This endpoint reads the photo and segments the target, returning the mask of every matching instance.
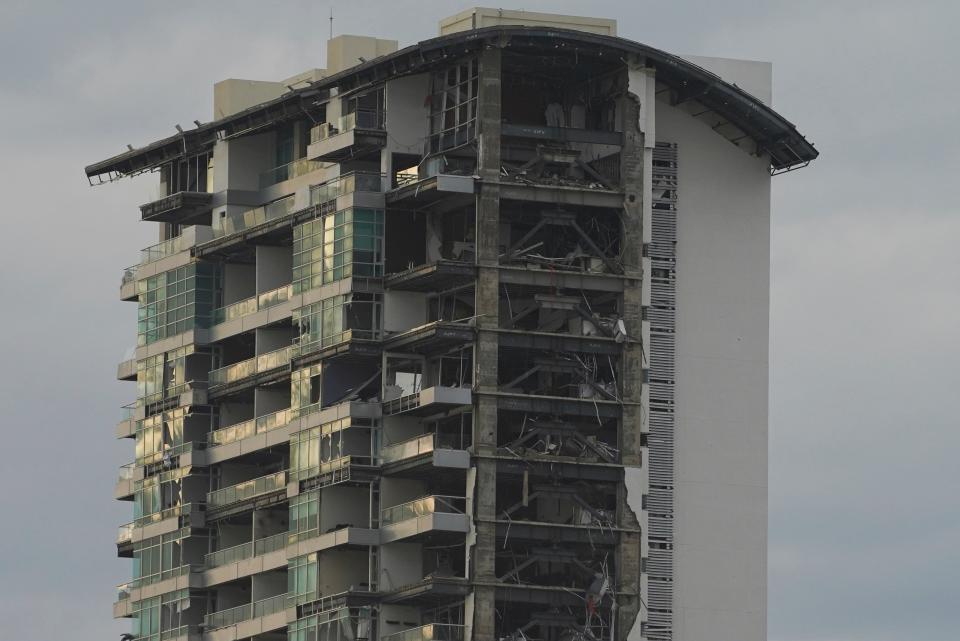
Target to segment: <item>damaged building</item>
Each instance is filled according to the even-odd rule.
[[[138,303],[137,346],[117,375],[137,385],[116,434],[135,443],[135,460],[121,469],[115,498],[132,502],[135,519],[118,530],[117,553],[133,560],[133,579],[120,587],[113,615],[132,619],[133,637],[147,641],[484,641],[755,640],[766,639],[766,495],[770,176],[804,166],[818,155],[812,145],[770,107],[770,67],[760,62],[682,58],[617,36],[614,21],[475,8],[441,22],[440,36],[399,50],[393,41],[343,35],[328,42],[328,66],[277,82],[226,80],[214,86],[214,119],[85,168],[93,185],[150,172],[159,179],[160,195],[140,208],[142,220],[159,224],[159,240],[122,274],[121,299]]]

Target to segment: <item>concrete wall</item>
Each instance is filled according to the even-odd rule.
[[[348,68],[361,64],[360,57],[367,61],[396,51],[398,44],[396,40],[384,40],[366,36],[342,35],[329,40],[327,44],[327,73],[333,74]]]
[[[658,140],[678,143],[677,347],[676,352],[674,639],[681,641],[760,641],[766,639],[767,444],[770,222],[770,182],[767,159],[752,157],[701,123],[662,102],[656,102]]]
[[[381,565],[380,584],[380,590],[392,590],[421,581],[423,577],[422,544],[417,543],[391,543],[381,547],[380,552]],[[397,631],[404,628],[391,628],[386,634]]]
[[[291,283],[292,277],[292,247],[278,247],[259,245],[256,248],[256,283],[257,293],[262,293],[273,290],[284,285]]]

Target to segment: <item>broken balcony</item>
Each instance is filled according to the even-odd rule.
[[[423,292],[446,292],[471,284],[476,277],[475,256],[475,218],[472,197],[469,206],[443,211],[410,211],[399,209],[390,209],[386,218],[386,234],[392,241],[391,249],[386,258],[385,270],[388,275],[383,285],[388,289]]]
[[[381,641],[464,641],[466,628],[464,625],[441,623],[430,623],[425,625],[405,630],[387,635],[381,638]]]
[[[472,353],[470,349],[461,347],[430,357],[414,354],[383,352],[383,416],[402,414],[414,416],[435,415],[455,408],[472,404]],[[455,334],[451,339],[462,345],[467,341]],[[434,336],[436,342],[444,339]]]
[[[187,191],[181,191],[140,206],[142,221],[169,223],[180,225],[209,224],[212,210],[213,194],[205,192]]]
[[[476,187],[476,154],[458,155],[452,152],[428,156],[416,166],[397,172],[394,178],[396,186],[387,193],[386,201],[390,206],[423,208],[427,205],[445,210],[473,204]]]
[[[624,271],[622,256],[622,232],[620,219],[614,215],[601,215],[580,209],[564,209],[514,205],[504,212],[501,219],[509,225],[506,238],[500,238],[506,249],[500,256],[500,265],[523,267],[529,269],[545,269],[555,272],[622,275]]]
[[[337,163],[352,159],[357,160],[378,153],[386,141],[386,136],[384,114],[383,110],[358,110],[340,117],[334,122],[323,123],[315,126],[311,129],[310,143],[307,150],[307,157],[311,160]]]

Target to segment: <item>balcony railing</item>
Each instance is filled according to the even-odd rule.
[[[151,452],[135,459],[134,465],[146,465],[161,462],[197,449],[204,449],[205,443],[198,441],[190,441],[155,452]]]
[[[136,266],[131,266],[124,269],[122,274],[121,287],[133,282],[136,280],[139,267],[139,265],[134,265]]]
[[[214,568],[262,555],[279,550],[285,547],[289,536],[287,532],[278,534],[217,551],[205,555],[205,567]]]
[[[132,522],[119,526],[118,530],[117,543],[119,544],[131,542],[133,537],[133,533],[135,526],[135,522]]]
[[[381,461],[385,464],[411,458],[434,451],[434,434],[426,434],[404,441],[386,446],[381,448]]]
[[[292,416],[290,407],[283,410],[235,424],[213,431],[210,435],[210,445],[212,446],[228,444],[248,437],[282,427],[288,424]]]
[[[304,356],[321,350],[325,348],[355,340],[377,341],[382,339],[383,335],[382,330],[353,329],[349,329],[331,334],[309,342],[302,342],[298,339],[293,348],[293,357]]]
[[[129,463],[119,468],[118,482],[121,481],[128,481],[133,480],[133,473],[136,467],[136,463]]]
[[[287,471],[282,471],[276,473],[253,479],[210,492],[207,496],[207,503],[209,507],[222,507],[271,493],[285,488],[287,481]]]
[[[384,112],[377,110],[361,110],[341,116],[335,123],[323,123],[312,128],[310,140],[311,144],[355,129],[382,130],[384,126]]]
[[[288,284],[269,291],[214,310],[212,316],[212,323],[217,324],[243,317],[287,301],[292,293],[292,285]]]
[[[259,373],[263,373],[289,364],[293,351],[292,347],[285,347],[234,364],[211,371],[208,379],[211,386],[232,383],[252,376]]]
[[[329,474],[346,470],[348,474],[351,465],[357,465],[370,466],[374,465],[374,460],[371,456],[355,455],[349,455],[336,458],[320,464],[299,469],[291,470],[290,475],[293,480],[301,480]]]
[[[419,627],[401,631],[382,637],[381,641],[462,641],[465,637],[465,630],[466,626],[454,624],[434,623],[430,623]]]
[[[209,630],[231,626],[243,621],[270,615],[285,610],[287,597],[285,593],[223,611],[206,614],[204,621],[205,628]]]
[[[294,202],[294,197],[291,195],[263,206],[247,210],[239,214],[214,219],[213,236],[217,238],[231,235],[238,232],[255,227],[270,221],[284,218],[293,212]]]
[[[126,405],[120,408],[121,414],[121,421],[133,420],[136,414],[137,407],[137,403],[133,402]]]
[[[419,517],[437,513],[443,513],[464,514],[466,499],[462,497],[433,495],[423,497],[400,505],[384,508],[381,512],[381,525],[388,525]]]
[[[193,509],[193,504],[189,503],[175,506],[143,516],[135,520],[131,525],[135,527],[140,527],[165,520],[171,518],[184,516],[188,516]]]
[[[125,584],[131,589],[153,584],[170,578],[190,575],[191,567],[188,563],[175,568],[169,569],[150,575],[136,578],[130,582]]]
[[[307,159],[308,158],[302,158],[264,172],[260,176],[260,188],[262,189],[315,171],[323,166],[321,162]]]
[[[158,260],[162,258],[176,254],[184,250],[185,244],[183,236],[180,235],[161,242],[141,250],[141,265]]]
[[[311,187],[310,193],[310,205],[320,205],[346,195],[356,192],[371,192],[378,193],[384,191],[386,177],[382,174],[367,172],[353,172]]]

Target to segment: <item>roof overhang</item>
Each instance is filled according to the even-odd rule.
[[[427,71],[449,61],[493,45],[508,50],[549,49],[556,53],[568,52],[583,56],[596,55],[613,61],[631,55],[656,70],[657,81],[670,88],[672,103],[696,101],[742,131],[756,143],[758,153],[768,153],[773,171],[784,171],[807,164],[818,156],[817,150],[799,133],[794,125],[760,100],[709,71],[675,55],[626,39],[571,30],[542,27],[498,26],[460,32],[427,40],[353,67],[227,117],[93,164],[84,169],[93,184],[148,171],[177,158],[209,150],[216,141],[255,132],[283,121],[310,116],[335,87],[341,94],[395,77]]]

